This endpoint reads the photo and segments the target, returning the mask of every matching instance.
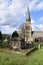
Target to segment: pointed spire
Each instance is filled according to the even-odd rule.
[[[31,21],[29,9],[29,7],[27,7],[27,12],[26,21]]]

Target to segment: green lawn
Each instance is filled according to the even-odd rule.
[[[43,65],[43,48],[40,49],[33,52],[28,56],[26,56],[22,54],[18,54],[13,51],[7,50],[0,50],[0,65]]]

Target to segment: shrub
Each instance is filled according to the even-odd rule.
[[[3,47],[10,47],[10,43],[4,42],[3,43]]]

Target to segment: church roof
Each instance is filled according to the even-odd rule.
[[[33,33],[32,37],[37,38],[39,37],[43,37],[43,31],[34,31],[34,33]]]

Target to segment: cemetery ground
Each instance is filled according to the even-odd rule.
[[[24,55],[21,53],[15,53],[15,51],[6,49],[0,49],[0,65],[43,65],[43,47],[42,45],[41,49],[36,50],[28,55],[29,56]]]

